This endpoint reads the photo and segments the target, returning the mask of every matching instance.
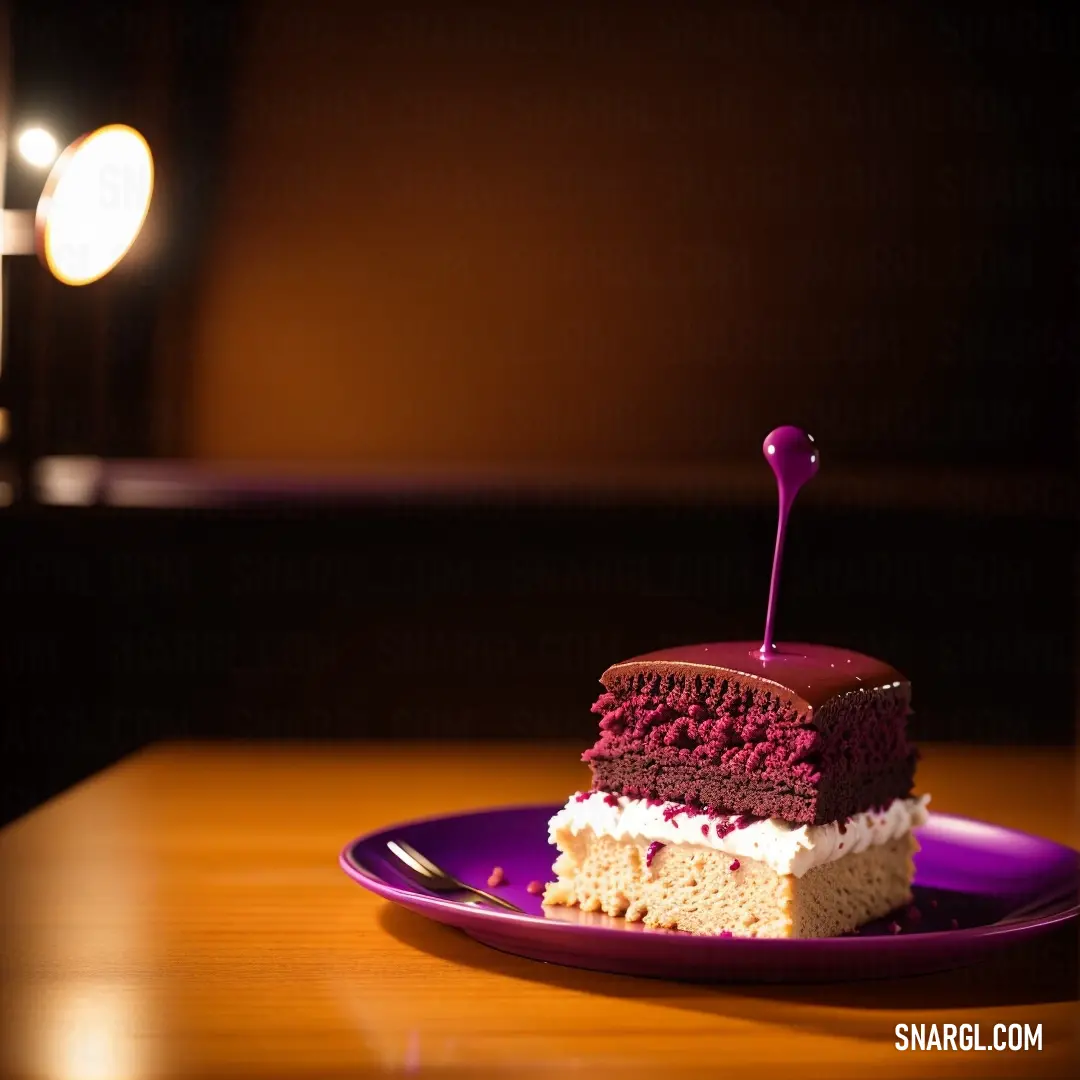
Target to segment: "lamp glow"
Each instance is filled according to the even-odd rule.
[[[34,166],[42,168],[52,164],[56,159],[58,152],[58,143],[51,133],[40,127],[32,127],[25,130],[20,134],[17,144],[19,153],[26,162]]]
[[[154,185],[153,157],[145,138],[131,127],[117,124],[100,128],[69,145],[52,168],[37,207],[36,224],[37,251],[42,261],[57,279],[68,285],[85,285],[102,278],[122,260],[140,233],[148,212]]]

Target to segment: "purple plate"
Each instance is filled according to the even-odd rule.
[[[926,973],[971,964],[1005,946],[1031,938],[1077,918],[1080,854],[1047,840],[981,822],[936,813],[916,832],[923,850],[916,856],[915,908],[863,927],[858,936],[812,940],[767,940],[694,936],[567,908],[546,908],[525,888],[531,880],[549,881],[556,852],[547,842],[547,823],[558,805],[494,809],[400,824],[359,838],[346,847],[338,860],[349,877],[370,891],[436,921],[458,927],[478,941],[503,951],[542,961],[615,973],[692,980],[778,982],[845,980]],[[494,866],[503,867],[507,881],[495,891],[523,912],[467,905],[431,894],[413,880],[387,848],[389,840],[404,840],[457,879],[483,890]],[[899,934],[889,931],[894,919],[902,926]]]

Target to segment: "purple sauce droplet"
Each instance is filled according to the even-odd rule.
[[[646,866],[651,867],[654,857],[665,845],[660,842],[652,842],[648,847],[646,853]]]
[[[689,805],[681,805],[667,806],[663,812],[663,817],[666,822],[670,822],[674,828],[678,828],[679,824],[676,818],[681,814],[692,814],[692,809]]]
[[[718,838],[722,839],[734,831],[743,829],[763,819],[749,815],[744,814],[737,817],[730,817],[722,822],[717,822],[715,826],[715,831]]]
[[[794,426],[782,426],[770,433],[763,443],[763,453],[777,479],[779,498],[779,515],[763,643],[757,655],[767,659],[776,652],[774,629],[782,555],[787,523],[791,507],[800,488],[817,473],[821,456],[811,435]]]

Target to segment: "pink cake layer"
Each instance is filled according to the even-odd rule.
[[[599,741],[583,757],[593,770],[593,789],[684,804],[714,813],[777,817],[797,823],[824,824],[911,794],[917,755],[906,739],[906,723],[910,710],[910,684],[894,669],[863,655],[819,646],[785,646],[802,651],[792,663],[753,660],[749,642],[697,646],[653,654],[613,666],[601,678],[606,690],[592,708],[601,717]]]

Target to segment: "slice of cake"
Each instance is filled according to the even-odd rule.
[[[916,754],[905,738],[911,684],[890,666],[861,654],[823,646],[787,645],[766,660],[750,641],[676,648],[613,665],[600,679],[606,690],[592,708],[600,717],[600,740],[583,756],[593,772],[593,790],[576,794],[550,822],[550,839],[561,851],[543,901],[697,933],[763,937],[823,937],[841,934],[910,902],[915,841],[910,830],[925,821],[927,798],[912,798]]]

